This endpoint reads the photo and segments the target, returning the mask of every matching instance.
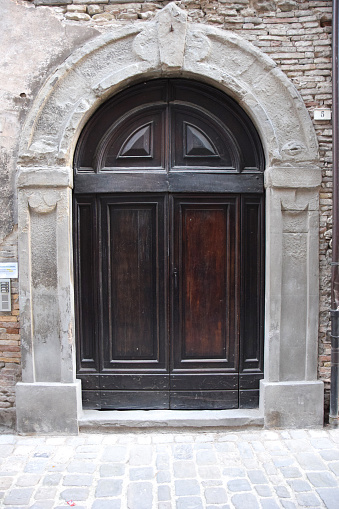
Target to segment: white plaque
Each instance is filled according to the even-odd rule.
[[[13,279],[18,278],[18,263],[16,262],[0,262],[0,279],[4,279],[13,278]]]
[[[331,120],[331,109],[327,108],[316,108],[318,109],[314,109],[314,119],[317,120]]]

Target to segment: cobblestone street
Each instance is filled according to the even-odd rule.
[[[1,507],[9,509],[56,509],[72,506],[82,509],[198,509],[202,508],[257,509],[292,509],[301,507],[339,509],[339,430],[288,430],[280,431],[249,430],[245,431],[187,432],[162,433],[155,431],[137,433],[83,434],[71,437],[23,437],[12,435],[0,435],[1,471],[0,475]]]

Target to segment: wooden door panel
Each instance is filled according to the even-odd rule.
[[[174,224],[173,233],[174,240],[173,263],[174,280],[172,325],[175,342],[173,346],[173,369],[193,369],[205,367],[212,370],[223,369],[234,370],[237,364],[237,355],[234,338],[239,334],[235,311],[237,294],[236,281],[236,261],[237,239],[236,228],[237,198],[190,197],[186,198],[177,196],[173,201]]]
[[[239,199],[235,196],[216,197],[210,196],[182,196],[178,195],[173,197],[172,211],[173,225],[171,230],[173,238],[172,283],[173,292],[172,303],[172,354],[170,380],[170,408],[235,408],[238,404],[238,382],[237,369],[238,365],[237,272],[238,236],[237,227],[237,219],[239,212]]]
[[[202,190],[206,193],[240,193],[248,191],[252,193],[262,193],[263,185],[263,174],[252,174],[242,173],[238,174],[232,173],[226,173],[222,174],[205,172],[201,171],[193,176],[191,172],[181,171],[174,171],[168,174],[168,191],[175,193],[181,192],[190,193],[196,192],[201,194]],[[155,187],[155,191],[160,191],[165,188],[159,186],[165,186],[164,182],[161,178],[161,176],[157,176],[156,180],[153,184]],[[90,185],[90,174],[85,185]]]
[[[182,222],[182,262],[180,278],[182,278],[183,321],[182,325],[183,343],[182,359],[196,359],[221,358],[225,357],[226,347],[226,326],[225,315],[226,297],[225,293],[226,283],[226,259],[224,249],[227,236],[227,228],[224,209],[207,209],[204,205],[203,209],[191,208],[185,210]]]
[[[103,282],[103,308],[104,340],[103,369],[137,367],[160,368],[165,362],[166,341],[164,337],[165,303],[164,286],[164,197],[159,198],[115,197],[101,199],[102,212],[101,216],[102,226],[103,272],[105,276]]]
[[[78,377],[81,381],[82,389],[85,390],[100,390],[100,379],[101,375],[98,373],[90,373],[92,372],[84,374],[79,374]]]
[[[259,340],[262,333],[262,321],[261,319],[263,311],[262,307],[263,281],[262,275],[263,271],[262,232],[263,227],[262,220],[262,197],[248,196],[242,196],[242,227],[241,231],[242,239],[242,267],[241,274],[242,300],[241,304],[242,320],[241,334],[243,338],[241,350],[241,371],[248,369],[261,368],[261,343]]]
[[[247,389],[245,390],[239,390],[239,408],[244,408],[248,409],[252,408],[258,408],[259,406],[259,389]]]
[[[100,391],[86,391],[88,390],[82,388],[82,405],[83,409],[94,409],[99,410],[102,408],[101,405],[101,395]]]
[[[137,408],[138,403],[141,408],[168,408],[169,377],[168,372],[168,345],[166,311],[167,302],[166,291],[166,277],[165,240],[166,230],[165,207],[167,199],[165,195],[160,196],[130,195],[101,197],[101,210],[103,294],[102,304],[103,314],[102,351],[100,384],[102,408]],[[154,396],[153,402],[150,395],[153,391],[162,393]]]
[[[93,373],[99,370],[98,326],[98,322],[96,318],[96,311],[98,304],[97,280],[98,268],[97,231],[96,227],[97,221],[97,209],[95,196],[83,195],[85,196],[78,196],[74,204],[76,232],[75,243],[76,261],[77,301],[81,302],[81,306],[77,306],[76,323],[77,321],[77,361],[79,372],[89,370]]]
[[[183,105],[187,104],[209,114],[212,126],[214,117],[220,126],[224,126],[231,136],[236,139],[237,151],[241,156],[243,166],[240,171],[244,168],[247,172],[259,167],[263,172],[264,162],[264,157],[258,133],[247,115],[241,107],[229,96],[225,101],[225,95],[220,91],[214,88],[211,94],[206,93],[208,87],[200,83],[182,79],[173,79],[169,81],[169,99],[170,103]]]
[[[242,371],[239,375],[239,387],[240,389],[249,390],[255,390],[253,389],[259,390],[259,387],[260,381],[263,377],[263,373],[262,369],[258,369],[254,370]]]
[[[156,262],[155,258],[153,233],[154,229],[152,207],[134,206],[130,204],[123,206],[119,205],[115,206],[110,204],[108,213],[109,219],[108,230],[109,234],[108,257],[110,265],[108,272],[109,276],[108,298],[110,306],[111,319],[109,325],[111,339],[109,360],[119,360],[156,359],[157,353],[156,348],[157,322],[156,318],[155,285],[156,280],[153,267]]]
[[[103,390],[160,390],[164,391],[169,390],[169,378],[168,374],[119,374],[115,373],[114,376],[110,375],[100,375],[100,388]]]
[[[145,110],[141,110],[137,114],[134,112],[121,122],[116,125],[114,129],[102,139],[101,144],[98,149],[98,158],[97,167],[103,172],[106,168],[123,171],[135,169],[164,169],[165,162],[164,153],[164,134],[166,114],[166,106],[159,106],[155,107],[151,106]]]
[[[157,409],[169,409],[169,393],[164,391],[151,391],[143,390],[139,391],[135,389],[131,391],[101,391],[100,394],[101,409],[112,409],[125,410],[142,409],[146,410]]]
[[[238,373],[227,373],[226,377],[224,373],[220,374],[207,373],[203,373],[195,374],[196,373],[175,374],[171,373],[170,380],[170,391],[180,390],[189,391],[193,389],[198,391],[205,390],[209,390],[213,391],[218,390],[231,390],[238,386]]]
[[[220,409],[233,409],[238,408],[238,390],[228,391],[198,391],[193,389],[189,391],[170,391],[170,409],[184,409],[188,410],[201,409],[211,409],[215,410]]]
[[[263,196],[243,195],[242,200],[241,225],[241,300],[240,304],[241,314],[240,343],[239,379],[240,395],[240,408],[257,408],[259,399],[259,383],[263,376],[263,321],[264,269],[263,234]]]
[[[216,173],[212,174],[208,172],[201,171],[192,176],[192,172],[181,170],[172,172],[167,174],[159,171],[145,172],[146,173],[136,172],[123,173],[115,172],[108,172],[80,174],[75,175],[74,182],[78,194],[90,192],[99,193],[106,193],[108,189],[113,189],[118,193],[138,193],[142,192],[149,193],[171,192],[175,193],[180,192],[190,193],[195,192],[218,193],[237,193],[248,192],[262,194],[263,184],[264,179],[262,174],[239,173],[241,174],[229,173],[222,174]]]
[[[194,108],[176,104],[171,107],[172,133],[172,151],[171,172],[180,168],[191,169],[195,172],[200,171],[205,171],[209,168],[219,171],[230,169],[235,170],[241,168],[240,156],[235,149],[236,145],[230,136],[229,132],[223,129],[220,122],[215,122],[202,110],[198,107]]]

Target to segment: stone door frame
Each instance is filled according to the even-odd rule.
[[[109,97],[129,84],[157,77],[185,77],[209,83],[233,97],[252,119],[262,140],[266,159],[265,179],[266,204],[265,376],[260,388],[260,407],[267,427],[310,427],[323,425],[323,383],[317,380],[319,296],[318,251],[319,210],[318,191],[321,181],[317,142],[312,122],[301,98],[292,84],[269,57],[235,34],[201,24],[189,23],[185,12],[171,2],[151,21],[134,23],[97,37],[72,54],[49,78],[36,97],[22,132],[18,163],[18,197],[21,331],[23,379],[17,386],[17,428],[20,433],[77,433],[81,406],[81,387],[75,376],[75,340],[72,247],[72,211],[71,207],[74,149],[81,130],[93,112]]]

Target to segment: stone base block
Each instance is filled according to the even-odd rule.
[[[266,428],[311,428],[323,426],[324,413],[324,389],[323,382],[319,381],[309,382],[279,382],[271,383],[261,379],[260,396],[260,407],[263,413]]]
[[[80,414],[81,406],[81,383],[79,379],[74,383],[17,383],[16,388],[17,430],[18,434],[58,434],[67,435],[78,434],[78,418]]]

